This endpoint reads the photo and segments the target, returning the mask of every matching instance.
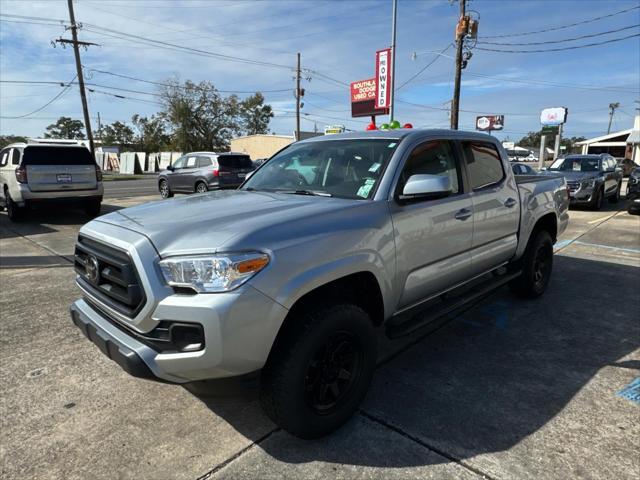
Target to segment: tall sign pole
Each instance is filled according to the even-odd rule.
[[[461,24],[465,22],[466,8],[466,0],[459,0],[460,6],[460,18],[456,30],[456,66],[454,88],[454,92],[452,101],[451,120],[451,129],[456,130],[458,129],[459,119],[459,108],[460,92],[463,57],[463,46],[466,33],[466,29],[461,28]]]
[[[389,109],[389,122],[392,122],[394,119],[394,104],[395,96],[394,92],[395,86],[395,71],[396,49],[396,36],[397,0],[393,0],[392,17],[392,32],[391,55],[390,84],[390,96],[389,100],[390,104]]]
[[[299,51],[297,54],[296,81],[296,137],[296,141],[300,141],[300,101],[301,93],[300,89],[301,71],[301,57]]]
[[[78,27],[76,23],[73,7],[73,0],[67,0],[71,26],[70,27],[72,35],[72,41],[64,41],[64,39],[59,39],[59,43],[71,43],[73,46],[77,72],[77,76],[82,104],[85,128],[92,156],[95,158],[95,153],[93,137],[88,109],[82,68],[79,49],[80,45],[88,46],[93,44],[78,41],[77,32]]]

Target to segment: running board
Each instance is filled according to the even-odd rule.
[[[522,271],[518,271],[497,277],[490,281],[479,284],[468,292],[462,294],[453,298],[448,299],[452,294],[451,292],[441,296],[442,300],[437,303],[426,306],[417,307],[410,312],[400,314],[395,318],[388,322],[386,329],[386,336],[393,339],[408,335],[423,327],[451,314],[464,307],[479,301],[488,296],[495,291],[521,275]],[[405,320],[401,320],[403,316]]]

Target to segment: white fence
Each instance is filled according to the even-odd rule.
[[[103,152],[105,153],[95,153],[96,164],[104,171],[111,172],[117,172],[123,174],[130,174],[153,173],[165,169],[181,156],[183,152],[158,152],[147,154],[144,152],[123,152],[119,154]]]

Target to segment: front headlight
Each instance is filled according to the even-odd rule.
[[[596,178],[591,178],[589,179],[583,180],[581,184],[582,188],[592,188],[595,186]]]
[[[225,254],[168,258],[159,262],[162,273],[168,285],[176,287],[184,287],[191,288],[200,293],[213,293],[230,291],[240,286],[269,264],[269,256],[259,252],[250,253]]]

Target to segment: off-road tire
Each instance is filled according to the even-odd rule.
[[[91,217],[89,218],[94,218],[100,215],[101,209],[101,201],[99,200],[90,200],[92,201],[87,201],[84,206],[84,210],[87,216]]]
[[[369,387],[376,363],[376,334],[370,318],[360,307],[350,304],[311,307],[291,318],[280,333],[261,376],[260,401],[266,413],[278,426],[295,436],[305,439],[319,438],[332,432],[346,422],[354,413],[363,399]],[[314,404],[316,397],[315,392],[322,390],[326,378],[333,379],[337,369],[340,373],[335,381],[337,390],[338,381],[347,382],[339,397],[332,395],[336,404],[324,411]],[[353,342],[353,357],[346,355],[329,354],[330,348],[341,335]],[[356,359],[357,366],[345,381],[342,367],[345,357]],[[323,361],[316,360],[324,354]]]
[[[530,299],[539,297],[544,293],[550,280],[553,263],[553,243],[550,234],[545,230],[541,230],[534,233],[527,246],[524,256],[518,263],[518,267],[522,269],[522,274],[517,278],[510,282],[509,286],[514,293],[521,297]]]

